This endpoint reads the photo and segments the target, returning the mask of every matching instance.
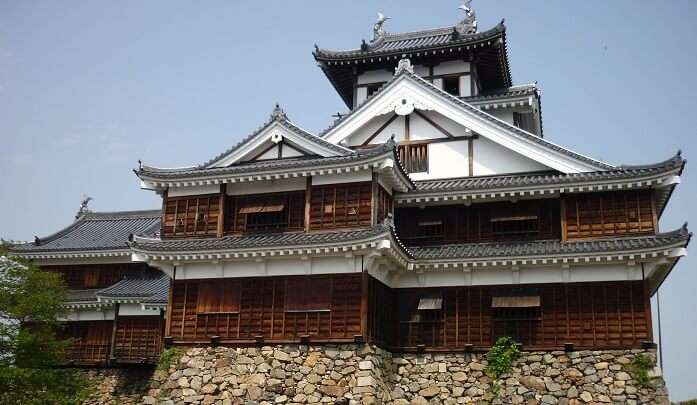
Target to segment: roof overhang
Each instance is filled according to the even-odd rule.
[[[100,250],[89,250],[51,251],[29,251],[25,252],[17,251],[12,251],[11,255],[15,257],[34,260],[61,260],[84,259],[106,259],[106,262],[112,261],[119,258],[126,258],[130,257],[130,249],[124,249]]]

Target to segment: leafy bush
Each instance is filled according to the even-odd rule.
[[[634,357],[629,367],[629,370],[633,378],[637,381],[637,385],[643,388],[651,388],[653,385],[650,378],[648,373],[656,366],[655,360],[650,356],[642,354],[639,354]]]
[[[488,402],[491,404],[499,395],[501,387],[499,379],[510,372],[514,363],[518,358],[520,354],[518,347],[513,338],[509,337],[500,337],[492,347],[487,354],[487,358],[488,364],[486,370],[486,374],[493,380],[487,394]]]
[[[183,353],[181,349],[177,348],[167,348],[161,352],[159,361],[157,365],[157,370],[164,371],[169,370],[170,366],[177,361],[181,357]]]

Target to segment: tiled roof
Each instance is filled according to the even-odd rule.
[[[36,242],[17,245],[12,248],[12,253],[18,254],[40,252],[54,252],[96,250],[109,250],[128,249],[127,243],[130,234],[151,234],[159,230],[161,211],[132,211],[120,212],[88,213],[82,216],[72,224],[55,234],[41,238]]]
[[[300,136],[323,147],[334,151],[342,155],[351,154],[351,150],[343,147],[326,141],[317,136],[312,134],[292,123],[282,111],[273,115],[265,123],[252,133],[230,148],[217,156],[198,166],[186,168],[190,170],[196,168],[203,169],[223,158],[241,147],[267,128],[269,126],[275,122],[277,122],[287,129]]]
[[[473,34],[453,36],[455,27],[448,27],[401,33],[386,33],[383,39],[369,43],[363,48],[344,50],[332,50],[316,48],[314,54],[317,59],[328,60],[342,60],[391,54],[396,53],[429,49],[435,49],[453,46],[463,46],[484,41],[488,41],[506,33],[503,21],[490,30]]]
[[[236,236],[228,236],[220,238],[194,239],[168,239],[170,240],[136,238],[130,245],[136,250],[155,251],[200,251],[230,249],[249,249],[271,247],[320,245],[328,245],[365,239],[391,232],[391,228],[385,225],[378,225],[371,228],[356,230],[351,230],[327,232],[304,232],[282,233],[263,234]]]
[[[99,289],[82,289],[78,290],[69,290],[68,293],[67,302],[71,303],[94,302],[98,301],[96,295]]]
[[[99,290],[96,295],[101,299],[111,300],[129,298],[137,298],[149,302],[153,302],[153,297],[159,300],[164,293],[165,299],[169,288],[169,278],[163,274],[157,278],[124,279],[109,287]]]
[[[348,155],[332,157],[322,157],[300,158],[273,160],[266,160],[234,165],[228,167],[216,168],[190,168],[168,169],[155,168],[144,166],[136,173],[140,176],[152,177],[159,178],[186,178],[190,177],[224,175],[251,173],[278,170],[286,170],[306,167],[310,167],[357,162],[375,157],[392,152],[396,156],[396,146],[394,142],[388,141],[387,143],[370,148],[357,150]]]
[[[538,87],[534,84],[526,84],[524,85],[518,85],[506,88],[484,92],[476,96],[460,97],[464,102],[474,102],[507,98],[537,95],[538,93]]]
[[[675,156],[665,161],[650,165],[636,166],[619,166],[612,170],[565,174],[554,172],[542,172],[510,175],[506,176],[489,176],[457,178],[433,180],[415,181],[416,193],[429,193],[508,188],[514,187],[559,185],[580,182],[607,181],[636,178],[682,168],[686,162],[678,151]]]
[[[506,242],[459,244],[423,247],[410,247],[409,249],[417,261],[423,261],[453,259],[476,259],[483,258],[518,257],[569,255],[577,255],[608,252],[629,251],[666,247],[681,243],[685,245],[689,242],[691,235],[686,225],[675,231],[648,236],[571,241],[564,242],[557,240],[552,240],[521,242]]]

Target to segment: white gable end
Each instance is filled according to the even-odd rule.
[[[297,133],[278,121],[274,121],[226,155],[218,159],[207,167],[226,167],[238,163],[249,161],[296,157],[310,155],[329,157],[342,155],[337,151],[307,138],[315,136],[309,134],[304,136]]]
[[[446,94],[419,78],[406,74],[402,74],[367,102],[361,106],[349,117],[326,133],[325,139],[332,143],[355,146],[354,142],[360,140],[364,141],[371,136],[370,129],[379,128],[379,124],[370,122],[381,116],[383,122],[394,114],[401,115],[396,121],[404,115],[415,116],[414,110],[431,118],[439,115],[442,128],[458,131],[452,135],[459,136],[468,130],[501,147],[500,152],[507,150],[511,152],[508,156],[495,159],[505,159],[512,156],[517,160],[510,168],[505,166],[498,168],[492,163],[479,168],[480,172],[519,169],[523,171],[552,169],[565,173],[576,173],[608,169],[608,165],[584,157],[540,139],[534,135],[524,136],[519,134],[520,130],[513,128],[508,124],[471,106],[464,106]],[[385,133],[375,137],[376,143],[390,137]],[[397,141],[399,132],[397,127],[385,129],[387,133],[393,129]],[[439,131],[433,130],[429,133],[435,134]]]

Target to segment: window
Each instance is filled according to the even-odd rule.
[[[296,278],[287,280],[286,289],[285,312],[306,312],[327,311],[331,310],[332,282],[330,278],[322,277],[324,278]]]
[[[399,146],[399,158],[405,169],[409,173],[428,172],[428,144],[423,143],[421,144],[407,144]]]
[[[523,238],[532,237],[538,234],[539,230],[539,223],[537,215],[520,215],[516,216],[491,217],[490,221],[492,224],[492,232],[494,236],[500,239],[513,238]]]
[[[535,341],[535,335],[539,321],[541,320],[541,299],[539,295],[514,295],[512,296],[496,296],[492,297],[492,306],[495,337],[507,336],[511,336],[518,342],[528,344]]]
[[[460,76],[450,76],[448,77],[443,77],[442,81],[443,85],[443,90],[448,93],[455,96],[460,96]]]
[[[243,232],[277,232],[304,229],[304,203],[305,195],[304,191],[295,191],[282,193],[238,196],[228,197],[226,208],[226,232],[238,233]]]
[[[369,97],[378,91],[384,83],[382,81],[381,83],[377,83],[371,84],[367,86],[367,96]]]
[[[235,313],[239,312],[240,291],[241,286],[239,282],[230,280],[223,281],[218,280],[214,281],[204,281],[199,284],[198,293],[197,313]]]

